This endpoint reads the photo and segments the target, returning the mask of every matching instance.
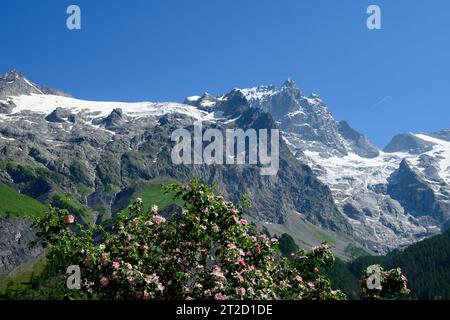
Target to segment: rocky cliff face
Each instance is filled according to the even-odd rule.
[[[33,83],[24,77],[20,71],[16,70],[13,70],[0,76],[0,100],[5,99],[8,97],[14,96],[34,94],[47,94],[65,96],[71,96],[54,89],[49,89]]]
[[[211,128],[271,129],[279,126],[272,116],[262,109],[253,108],[244,95],[237,90],[217,98],[207,94],[200,97],[186,99],[191,104],[163,103],[131,103],[86,101],[30,90],[24,94],[23,91],[9,91],[0,102],[12,105],[8,112],[0,115],[0,154],[3,165],[0,171],[0,181],[44,203],[54,203],[57,196],[69,193],[71,197],[94,212],[94,216],[90,216],[81,211],[80,218],[98,223],[112,216],[127,203],[139,184],[165,178],[185,182],[196,176],[211,184],[218,184],[222,192],[232,200],[239,201],[243,194],[250,193],[254,207],[247,213],[253,218],[270,223],[285,223],[287,215],[299,215],[304,219],[319,226],[348,236],[352,234],[352,228],[335,205],[330,189],[315,176],[311,169],[293,156],[283,140],[280,146],[280,168],[276,176],[261,176],[259,167],[254,165],[174,165],[171,158],[172,146],[171,135],[176,129],[185,128],[192,131],[194,121],[202,121],[204,130]],[[16,82],[30,82],[24,79]]]
[[[388,153],[403,152],[418,155],[432,150],[434,145],[433,143],[419,138],[411,133],[406,134],[402,134],[396,135],[384,149],[384,151]]]
[[[40,255],[42,252],[42,247],[38,246],[31,249],[28,247],[31,241],[35,240],[35,232],[30,229],[31,223],[30,221],[21,219],[0,219],[0,274],[7,273],[16,267],[33,259]]]
[[[445,131],[429,135],[400,135],[384,150],[380,150],[347,123],[336,121],[321,98],[314,94],[305,96],[290,78],[279,88],[267,86],[235,90],[215,97],[208,93],[187,98],[184,104],[170,103],[130,103],[85,101],[55,94],[55,90],[44,91],[16,72],[3,77],[3,92],[0,98],[0,152],[2,164],[0,174],[1,181],[45,203],[54,202],[56,196],[67,192],[79,202],[93,210],[94,218],[81,214],[84,218],[99,222],[111,216],[127,203],[140,183],[165,178],[187,181],[196,175],[209,183],[217,183],[225,195],[236,202],[243,193],[251,193],[254,205],[249,214],[256,219],[272,223],[285,223],[289,215],[295,215],[318,226],[349,236],[370,250],[381,253],[404,246],[436,233],[449,223],[450,142]],[[182,127],[192,131],[194,121],[202,121],[204,130],[208,128],[256,128],[281,128],[280,167],[277,176],[261,176],[258,167],[253,165],[173,165],[170,155],[174,143],[170,138],[173,131]]]
[[[355,130],[345,121],[337,122],[320,97],[314,94],[307,96],[303,94],[293,81],[289,79],[279,88],[272,86],[263,86],[247,89],[239,89],[254,108],[259,108],[271,114],[283,132],[283,137],[292,153],[296,158],[310,166],[315,174],[331,189],[336,204],[351,225],[357,237],[363,239],[365,246],[376,252],[383,253],[398,247],[402,247],[438,232],[448,224],[448,194],[450,178],[448,169],[450,162],[448,130],[428,135],[401,134],[395,137],[384,150],[380,150],[363,135]],[[406,158],[413,171],[420,175],[420,183],[409,183],[410,175],[406,174],[402,162]]]

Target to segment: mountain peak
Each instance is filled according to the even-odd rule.
[[[19,69],[13,69],[0,76],[0,100],[6,99],[12,97],[23,95],[40,94],[46,94],[57,95],[69,97],[71,96],[57,90],[52,89],[43,87],[28,80]]]
[[[319,95],[315,93],[310,93],[310,96],[309,94],[308,98],[313,99],[321,99]]]
[[[283,83],[282,87],[285,87],[294,89],[298,89],[298,87],[294,80],[290,77],[288,77],[288,79]]]
[[[14,69],[0,76],[0,99],[4,99],[10,97],[23,95],[38,94],[43,94],[43,91],[36,85],[31,82],[25,78],[23,74],[17,69]]]
[[[15,79],[21,78],[25,78],[24,77],[21,71],[17,69],[13,69],[3,75],[2,76],[1,78],[7,80],[11,81]]]

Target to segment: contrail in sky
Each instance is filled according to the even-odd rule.
[[[379,106],[389,100],[392,97],[389,95],[387,96],[386,96],[382,99],[373,105],[372,107],[376,107]]]

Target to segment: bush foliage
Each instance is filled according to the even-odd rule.
[[[326,242],[310,250],[298,249],[289,260],[280,254],[277,240],[257,231],[241,214],[247,203],[244,199],[243,205],[236,205],[220,196],[215,189],[194,180],[191,184],[183,186],[176,184],[166,185],[166,191],[174,193],[176,198],[184,203],[182,212],[163,217],[156,206],[146,210],[141,199],[134,200],[125,213],[120,214],[111,229],[106,230],[99,226],[83,226],[75,222],[74,216],[66,210],[53,209],[44,217],[37,220],[35,226],[40,229],[39,236],[42,243],[49,247],[48,257],[51,261],[64,257],[64,266],[77,265],[81,267],[82,283],[81,290],[66,290],[69,297],[81,299],[188,299],[213,299],[217,300],[240,299],[346,299],[345,295],[339,290],[333,290],[330,280],[319,270],[334,263],[334,257]],[[390,282],[391,278],[386,277],[389,294],[403,290],[406,286],[406,279]],[[384,291],[366,294],[382,299]]]

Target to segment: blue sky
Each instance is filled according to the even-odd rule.
[[[184,97],[208,91],[215,94],[226,92],[235,87],[244,87],[262,84],[280,84],[290,75],[305,93],[316,92],[322,97],[338,120],[346,120],[380,146],[384,146],[394,134],[404,132],[428,132],[450,127],[450,104],[447,96],[450,91],[450,0],[415,1],[347,0],[231,0],[225,1],[197,0],[185,1],[163,0],[103,1],[82,0],[62,1],[43,0],[37,1],[16,0],[0,2],[0,73],[18,67],[30,80],[65,91],[83,99],[137,101],[182,101]],[[82,15],[82,31],[69,31],[66,27],[66,7],[71,4],[80,5]],[[382,11],[382,30],[371,31],[366,28],[366,10],[369,4],[378,4]]]

